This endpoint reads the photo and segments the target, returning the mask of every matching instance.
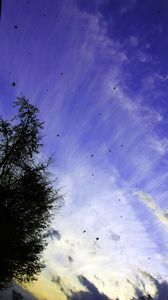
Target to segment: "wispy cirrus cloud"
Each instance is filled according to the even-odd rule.
[[[165,270],[158,257],[159,249],[143,219],[138,217],[136,211],[138,203],[134,207],[132,193],[139,185],[146,189],[143,181],[151,176],[147,183],[152,186],[153,177],[155,173],[154,169],[160,161],[164,153],[154,146],[157,142],[162,144],[162,138],[153,132],[162,123],[163,117],[159,111],[144,102],[143,92],[140,94],[130,91],[127,84],[131,72],[124,73],[123,60],[121,56],[127,57],[127,48],[123,49],[123,43],[109,38],[106,29],[106,23],[102,24],[102,18],[100,14],[93,15],[85,12],[77,11],[81,19],[88,24],[87,32],[80,56],[82,58],[81,67],[87,62],[87,67],[82,74],[79,81],[76,75],[74,85],[79,86],[87,73],[88,79],[88,84],[81,98],[88,103],[90,109],[83,112],[75,101],[73,108],[76,113],[77,120],[80,120],[78,128],[74,129],[74,122],[67,123],[71,129],[61,136],[61,146],[60,151],[62,155],[57,157],[64,157],[64,167],[61,172],[59,168],[54,170],[59,170],[60,178],[67,192],[66,203],[59,220],[55,223],[62,235],[61,243],[56,245],[57,249],[49,247],[47,257],[51,257],[51,262],[48,262],[48,269],[57,268],[61,278],[66,274],[78,276],[82,274],[101,288],[108,295],[117,295],[119,289],[115,289],[115,277],[119,282],[122,297],[124,293],[125,279],[136,268],[143,266],[147,271],[155,273],[156,269],[165,274]],[[106,265],[106,272],[102,275],[106,282],[105,287],[95,281],[94,274],[101,278],[100,272]],[[136,52],[137,60],[144,63],[148,60],[148,54],[141,52],[142,60],[138,58],[140,52]],[[92,77],[90,71],[96,69],[95,75],[91,84],[89,81]],[[102,71],[101,64],[96,64],[98,56],[104,64]],[[63,93],[61,103],[65,101],[66,89]],[[116,241],[115,237],[110,240],[111,231],[113,236],[121,237]],[[68,256],[73,257],[73,263],[68,262]],[[101,115],[98,122],[96,116],[100,111]],[[73,74],[79,74],[79,69],[75,69]],[[61,224],[62,217],[68,219]],[[93,93],[96,102],[91,101]],[[129,57],[124,63],[130,64]],[[113,156],[109,158],[111,148]],[[116,200],[121,198],[121,205]],[[114,287],[110,288],[111,279]],[[55,132],[55,124],[53,124],[53,132]],[[65,118],[66,114],[59,114]],[[93,152],[94,158],[90,159]],[[87,234],[82,234],[85,229]],[[149,140],[153,141],[149,146]],[[99,236],[99,241],[95,240]],[[124,279],[120,274],[124,274]],[[115,270],[112,274],[111,269]]]
[[[134,195],[139,197],[139,198],[147,207],[151,209],[151,210],[160,222],[164,224],[167,228],[168,224],[168,211],[166,208],[165,210],[160,208],[159,206],[152,197],[151,195],[140,191],[139,192],[135,192]]]
[[[167,173],[166,169],[167,139],[160,131],[165,124],[165,111],[163,107],[154,105],[151,100],[156,93],[156,83],[165,87],[157,90],[157,98],[166,94],[166,88],[162,79],[158,59],[150,53],[152,40],[146,38],[148,31],[143,34],[139,31],[135,34],[132,29],[125,33],[125,27],[120,29],[112,9],[107,11],[106,6],[110,1],[99,1],[90,6],[68,1],[59,2],[52,1],[44,5],[37,1],[30,9],[30,18],[21,18],[19,28],[24,28],[23,33],[17,36],[18,44],[12,39],[7,46],[3,43],[5,58],[10,56],[11,65],[2,63],[4,74],[8,74],[10,66],[17,82],[16,90],[9,93],[12,99],[21,89],[39,106],[42,119],[46,120],[45,135],[45,143],[47,147],[44,154],[55,152],[56,162],[52,169],[59,178],[59,182],[65,195],[65,205],[52,224],[51,235],[52,239],[44,255],[48,266],[33,289],[36,294],[47,299],[54,299],[55,295],[64,299],[72,292],[74,299],[91,294],[94,288],[94,297],[118,297],[129,300],[138,286],[137,282],[132,286],[128,281],[130,277],[135,279],[140,267],[153,276],[160,274],[164,277],[167,273],[167,266],[162,262],[165,258],[165,232],[155,222],[148,211],[133,196],[137,195],[149,207],[157,219],[167,226],[167,216],[165,211],[159,208],[159,204],[167,199]],[[135,12],[136,0],[114,8],[114,12],[123,16],[127,13]],[[43,8],[47,9],[48,21],[39,18],[38,23],[34,22],[38,10],[41,14]],[[25,38],[29,37],[28,45],[32,50],[31,59],[25,60],[29,49],[25,47]],[[11,3],[5,5],[8,14],[12,12]],[[6,24],[8,29],[2,38],[6,40],[10,24]],[[157,199],[157,206],[147,192]],[[85,290],[89,283],[91,288],[90,292]],[[159,231],[160,241],[155,239]],[[4,95],[1,102],[7,103]],[[22,16],[19,6],[18,15]],[[85,294],[81,294],[82,285]],[[118,29],[121,34],[115,34]]]

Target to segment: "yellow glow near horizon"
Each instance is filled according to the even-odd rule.
[[[56,299],[61,300],[65,300],[67,299],[65,295],[62,293],[57,285],[51,282],[45,278],[41,276],[40,276],[38,280],[34,283],[28,286],[27,285],[27,290],[29,291],[36,297],[40,300],[45,300],[43,299],[49,300],[47,299],[54,300]]]

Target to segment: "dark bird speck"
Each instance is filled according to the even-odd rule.
[[[109,152],[111,152],[111,149],[109,149]]]
[[[61,135],[57,134],[57,138],[58,137]]]
[[[93,176],[94,176],[93,172],[92,175]]]
[[[15,81],[14,83],[13,81],[12,86],[15,87],[16,85]]]
[[[99,240],[99,237],[97,237],[96,240]]]
[[[121,144],[121,148],[122,147],[125,145]]]
[[[61,75],[63,75],[63,72],[61,72]]]
[[[18,29],[18,26],[16,25],[13,27],[16,29]]]
[[[92,155],[91,153],[91,157],[94,157],[93,153]]]
[[[83,230],[83,233],[86,233],[86,230]]]
[[[73,262],[73,258],[70,256],[68,256],[68,259],[71,264]]]

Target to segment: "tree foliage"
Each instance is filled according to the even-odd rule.
[[[41,141],[42,137],[40,133],[43,127],[43,123],[39,120],[38,115],[39,111],[35,106],[31,105],[25,97],[21,96],[13,103],[18,109],[18,114],[10,121],[0,118],[0,289],[9,285],[14,280],[20,283],[34,280],[44,266],[42,258],[42,251],[45,249],[46,243],[47,230],[50,223],[53,211],[62,205],[63,199],[59,190],[54,188],[48,169],[51,159],[46,162],[39,162],[39,156],[42,145]]]

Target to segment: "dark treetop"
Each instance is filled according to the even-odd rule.
[[[48,169],[51,159],[46,162],[39,162],[39,154],[42,145],[40,132],[44,125],[38,120],[38,110],[35,106],[31,105],[25,97],[22,96],[13,103],[18,109],[18,113],[11,121],[7,121],[1,118],[0,121],[0,240],[1,244],[0,251],[0,289],[10,285],[14,279],[18,283],[33,281],[44,266],[42,259],[42,251],[45,249],[46,243],[47,230],[53,213],[53,209],[56,209],[62,205],[63,199],[58,190],[54,189]]]

